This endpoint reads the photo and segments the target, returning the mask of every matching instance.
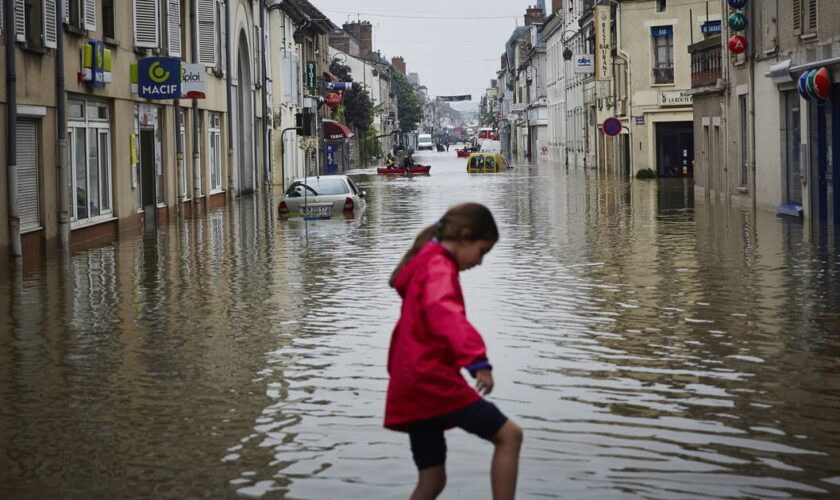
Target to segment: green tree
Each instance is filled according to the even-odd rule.
[[[422,109],[414,89],[401,72],[395,70],[394,75],[394,81],[396,85],[398,104],[398,111],[400,130],[404,133],[414,132],[422,119]]]

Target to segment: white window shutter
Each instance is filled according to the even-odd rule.
[[[262,85],[262,46],[261,42],[262,38],[262,29],[258,26],[254,26],[254,45],[255,49],[254,66],[255,83]]]
[[[207,65],[215,66],[218,62],[216,59],[216,0],[196,0],[197,18],[198,61]]]
[[[84,0],[83,9],[84,7],[84,14],[83,19],[84,29],[92,31],[96,31],[96,0]]]
[[[298,55],[293,53],[292,58],[292,102],[295,106],[300,102],[299,97],[300,91],[299,87],[300,83],[300,67]]]
[[[26,37],[25,17],[24,8],[24,0],[15,0],[14,7],[15,40],[21,42],[26,42]]]
[[[63,15],[63,22],[65,23],[69,23],[70,17],[69,13],[70,7],[70,0],[63,0],[63,8],[64,6]]]
[[[2,35],[5,26],[4,19],[4,14],[5,6],[0,6],[0,35]]]
[[[218,9],[219,14],[217,17],[220,24],[220,31],[222,40],[218,41],[218,56],[220,60],[220,65],[223,72],[227,72],[227,61],[226,52],[228,40],[227,37],[227,4],[221,0],[218,5]]]
[[[168,56],[181,57],[181,19],[180,0],[168,0],[167,4],[168,38]]]
[[[134,39],[136,47],[145,48],[155,48],[159,47],[159,20],[158,0],[134,0]]]
[[[43,6],[44,36],[44,45],[48,48],[57,48],[57,32],[56,28],[57,16],[57,4],[55,0],[44,0]]]
[[[282,88],[281,101],[286,104],[291,104],[291,67],[290,60],[291,62],[290,54],[284,50],[282,54]]]
[[[264,56],[266,72],[266,77],[268,80],[272,80],[271,59],[270,55],[272,51],[271,52],[270,37],[270,29],[266,29],[264,33],[264,39],[265,51]]]

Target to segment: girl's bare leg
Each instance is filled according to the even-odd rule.
[[[444,488],[446,484],[446,478],[445,465],[432,467],[426,468],[419,471],[418,483],[415,489],[411,495],[409,500],[435,500]]]
[[[491,469],[491,480],[493,500],[511,500],[515,497],[515,493],[518,473],[518,465],[520,449],[523,439],[523,432],[521,428],[509,419],[496,434],[492,440],[495,446]]]

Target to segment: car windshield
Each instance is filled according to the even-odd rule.
[[[304,181],[295,181],[287,190],[286,195],[292,197],[302,196],[333,195],[345,194],[349,192],[344,182],[338,178],[326,178],[322,177],[317,179],[308,179]]]

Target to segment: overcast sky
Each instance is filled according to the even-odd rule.
[[[421,83],[428,87],[429,96],[471,94],[476,104],[499,68],[504,45],[516,26],[523,24],[523,17],[529,2],[517,0],[424,0],[416,2],[401,0],[309,0],[339,27],[349,20],[368,20],[373,26],[373,49],[378,50],[389,59],[394,56],[404,56],[408,72],[418,72]],[[530,5],[536,4],[537,0],[531,0]]]

